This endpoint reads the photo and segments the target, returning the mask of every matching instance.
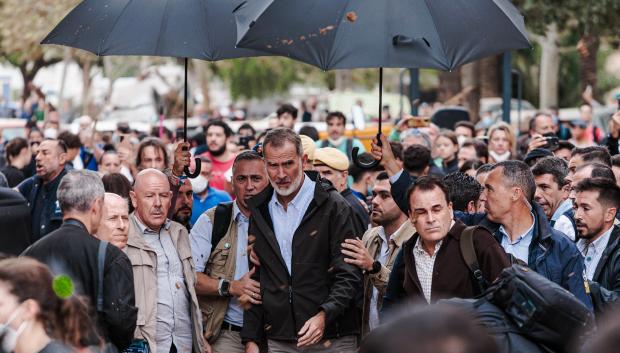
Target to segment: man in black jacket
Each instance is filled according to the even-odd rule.
[[[315,173],[303,174],[307,158],[303,153],[300,137],[291,130],[280,128],[269,132],[264,139],[264,155],[270,187],[248,201],[252,215],[248,233],[260,262],[253,278],[260,282],[262,305],[253,305],[244,315],[244,325],[241,335],[246,345],[246,352],[258,352],[257,344],[266,336],[270,352],[355,352],[359,323],[355,301],[356,293],[361,286],[361,271],[352,265],[345,263],[341,245],[344,240],[354,238],[351,210],[347,203],[331,185],[320,182]]]
[[[604,178],[591,178],[582,181],[575,186],[576,196],[574,204],[575,211],[574,215],[577,229],[580,238],[576,245],[584,257],[585,275],[589,284],[590,292],[596,315],[604,313],[620,298],[620,226],[614,226],[616,213],[620,206],[620,188],[611,180]]]
[[[63,215],[63,223],[61,227],[29,247],[22,255],[32,257],[48,265],[55,275],[66,275],[71,279],[75,293],[69,294],[83,295],[89,298],[92,310],[98,306],[96,313],[100,333],[106,342],[112,342],[120,351],[131,343],[136,325],[137,313],[135,302],[132,267],[128,257],[116,247],[107,243],[104,248],[100,248],[101,241],[93,236],[97,231],[101,220],[104,192],[103,183],[95,172],[82,170],[69,172],[58,185],[58,199]],[[99,267],[99,252],[105,250],[104,267],[102,273]],[[98,298],[102,298],[104,303],[98,303]],[[90,342],[93,346],[100,343],[96,342]],[[103,277],[100,283],[100,273]]]

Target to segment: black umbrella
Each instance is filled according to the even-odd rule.
[[[507,0],[324,0],[302,1],[280,0],[247,0],[235,10],[238,46],[260,50],[295,59],[324,69],[380,68],[379,118],[381,114],[382,67],[426,68],[451,70],[463,64],[494,54],[521,48],[529,47],[524,21],[518,10]],[[365,167],[357,158],[357,150],[353,151],[353,161],[360,166]],[[381,119],[379,119],[379,136],[381,132]]]
[[[189,0],[185,1],[153,0],[85,0],[75,7],[48,35],[41,44],[55,44],[82,49],[97,55],[140,55],[184,58],[184,141],[187,141],[187,70],[188,58],[212,61],[235,58],[269,55],[255,50],[235,48],[236,26],[232,11],[242,2],[238,0]],[[190,177],[196,177],[200,172],[200,160],[196,158],[196,169],[192,174],[186,166],[185,173]]]

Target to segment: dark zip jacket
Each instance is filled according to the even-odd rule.
[[[347,238],[355,238],[351,208],[341,195],[329,184],[317,179],[316,173],[306,171],[306,175],[316,182],[314,197],[293,237],[291,266],[293,275],[289,275],[276,238],[268,206],[274,191],[271,186],[248,201],[252,215],[248,231],[249,239],[255,239],[254,250],[261,262],[253,278],[260,282],[262,305],[254,305],[244,313],[244,323],[241,335],[244,342],[250,341],[259,342],[265,337],[268,339],[293,342],[298,339],[298,333],[307,320],[322,310],[326,315],[324,338],[335,338],[359,333],[359,321],[355,300],[357,292],[361,290],[362,273],[358,268],[344,262],[344,256],[341,252],[341,243]]]

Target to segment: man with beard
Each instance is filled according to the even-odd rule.
[[[336,352],[347,353],[356,351],[356,336],[359,332],[358,310],[356,306],[356,298],[362,277],[358,268],[344,261],[341,244],[344,240],[355,238],[351,209],[339,193],[328,183],[322,183],[315,172],[304,172],[308,157],[303,153],[301,138],[290,129],[278,128],[268,132],[264,140],[263,149],[267,173],[271,186],[250,200],[251,219],[248,232],[256,238],[253,248],[261,263],[251,278],[260,283],[262,304],[253,306],[244,312],[244,323],[241,334],[247,352],[259,352],[256,343],[266,339],[270,352]]]
[[[248,231],[250,212],[247,202],[250,198],[261,192],[268,184],[264,160],[254,151],[244,151],[237,156],[233,164],[233,191],[236,198],[233,203],[224,203],[210,209],[200,216],[190,234],[193,258],[195,263],[197,280],[196,289],[201,309],[210,315],[203,315],[205,338],[211,342],[213,353],[245,352],[245,347],[241,340],[240,332],[243,325],[243,303],[260,304],[260,284],[249,277],[255,272],[249,270],[248,251]]]
[[[328,138],[324,140],[317,141],[317,148],[328,147],[336,148],[345,154],[350,161],[353,158],[351,153],[353,148],[358,147],[359,149],[358,153],[365,152],[365,147],[358,139],[345,137],[346,125],[346,118],[343,113],[337,111],[331,112],[327,115],[326,119]]]
[[[179,189],[176,200],[172,220],[181,224],[187,228],[188,232],[191,230],[191,226],[190,222],[192,214],[193,198],[193,192],[192,185],[189,181],[185,180]]]
[[[106,192],[105,195],[102,210],[101,222],[95,236],[101,240],[107,241],[121,250],[125,249],[127,244],[129,225],[129,209],[127,201],[117,194]]]
[[[391,188],[387,172],[379,172],[372,190],[373,195],[371,219],[373,223],[379,225],[366,231],[362,240],[356,239],[346,239],[342,245],[344,254],[348,256],[344,261],[355,265],[364,271],[364,301],[362,323],[362,333],[365,334],[377,327],[379,323],[379,316],[386,287],[394,261],[403,244],[415,233],[415,229],[396,204],[390,192]]]
[[[574,208],[575,212],[575,220],[580,239],[577,243],[577,247],[584,257],[585,268],[584,273],[589,285],[591,297],[597,314],[606,313],[620,299],[620,227],[614,224],[616,213],[620,206],[620,189],[613,180],[602,178],[592,178],[584,180],[576,185],[576,196]]]
[[[568,165],[563,159],[556,157],[545,157],[537,162],[532,168],[532,172],[534,176],[536,185],[535,200],[543,209],[550,223],[551,227],[559,231],[568,236],[571,240],[575,241],[575,230],[571,221],[563,214],[572,208],[572,202],[568,197],[570,186],[566,178],[568,171]]]
[[[229,180],[227,180],[226,175],[230,170],[234,161],[235,154],[226,148],[233,132],[227,124],[221,121],[216,120],[209,123],[205,128],[206,139],[208,151],[200,155],[207,157],[212,163],[211,177],[208,184],[215,189],[226,191],[230,193]]]
[[[25,180],[17,186],[17,190],[25,197],[28,202],[31,211],[32,237],[32,242],[36,241],[51,232],[59,228],[62,223],[62,214],[60,206],[57,200],[57,191],[60,181],[66,173],[65,168],[67,149],[65,144],[60,140],[45,140],[40,143],[35,159],[36,165],[36,175]]]

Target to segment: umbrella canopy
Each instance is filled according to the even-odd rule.
[[[507,0],[356,0],[324,0],[302,1],[280,0],[248,0],[235,9],[238,46],[266,51],[298,60],[318,67],[324,70],[380,67],[452,69],[471,61],[494,54],[530,46],[523,18],[515,7]]]
[[[184,140],[187,141],[187,58],[191,58],[212,61],[244,57],[264,56],[269,54],[255,50],[235,48],[236,26],[232,10],[241,4],[241,0],[84,0],[71,11],[48,35],[41,44],[55,44],[82,49],[101,56],[112,55],[130,55],[161,56],[185,58],[184,93]],[[195,158],[196,168],[193,173],[185,166],[185,174],[193,179],[200,174],[201,160]]]
[[[85,0],[75,7],[48,35],[41,44],[55,44],[82,49],[101,56],[110,55],[136,55],[190,58],[212,61],[235,58],[268,55],[254,50],[236,48],[236,26],[232,10],[242,2],[239,0]]]

